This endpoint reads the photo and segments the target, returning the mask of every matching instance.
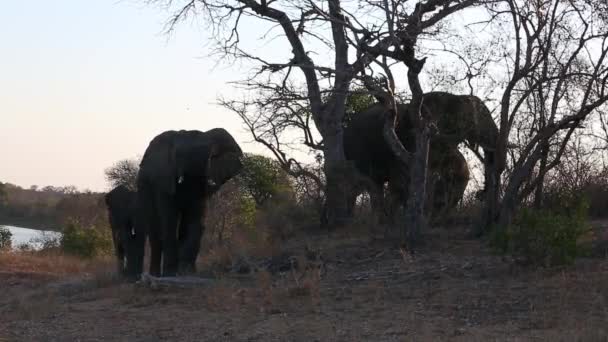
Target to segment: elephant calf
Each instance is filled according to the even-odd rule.
[[[457,206],[458,202],[462,199],[470,178],[470,173],[467,162],[463,154],[457,149],[451,149],[443,154],[443,156],[436,161],[432,161],[429,169],[437,171],[435,177],[432,177],[432,181],[429,187],[429,196],[427,212],[440,219],[449,214]]]
[[[136,192],[129,190],[125,185],[119,185],[105,195],[105,201],[108,212],[108,218],[110,223],[116,258],[117,258],[117,268],[120,275],[127,275],[127,259],[129,247],[128,245],[131,241],[134,233],[135,203],[136,197]]]
[[[463,154],[456,148],[451,148],[447,150],[432,149],[429,155],[429,159],[425,207],[425,211],[429,217],[433,217],[442,219],[454,209],[463,196],[470,178],[470,173],[467,162]],[[388,185],[389,192],[388,199],[389,204],[388,215],[392,218],[399,206],[406,205],[409,194],[409,173],[402,173],[401,169],[394,168]]]

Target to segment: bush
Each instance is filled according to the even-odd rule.
[[[521,211],[514,223],[505,229],[495,230],[491,242],[498,251],[510,254],[520,258],[527,264],[546,266],[552,266],[570,264],[578,257],[585,253],[585,249],[578,243],[579,239],[591,229],[588,223],[588,205],[587,201],[572,197],[563,201],[559,207],[555,206],[549,209],[534,210],[525,208]]]
[[[7,250],[11,249],[12,245],[12,234],[10,230],[6,227],[2,226],[0,226],[0,250]]]
[[[17,245],[16,248],[19,252],[35,252],[35,250],[33,246],[27,243],[24,243]]]
[[[91,258],[100,255],[110,254],[112,250],[112,241],[109,229],[101,229],[94,227],[85,228],[79,225],[77,221],[71,220],[65,227],[62,233],[60,244],[61,249],[64,253],[85,258]]]
[[[44,251],[59,249],[61,245],[61,236],[55,232],[50,232],[44,231],[36,237],[30,239],[29,245],[35,246],[41,250],[46,250]]]
[[[256,205],[261,206],[267,201],[278,196],[283,193],[294,192],[289,177],[276,161],[260,155],[250,154],[245,154],[243,161],[243,170],[234,178],[242,189],[242,191],[246,193],[255,201]]]

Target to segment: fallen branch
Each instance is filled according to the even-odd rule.
[[[217,281],[215,279],[195,277],[193,276],[165,277],[155,277],[146,273],[142,275],[140,281],[138,281],[138,284],[142,284],[148,286],[152,288],[157,288],[161,286],[168,287],[177,287],[188,288],[209,286],[215,283]]]

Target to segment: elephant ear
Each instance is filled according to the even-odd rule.
[[[215,192],[219,186],[220,181],[217,177],[217,169],[222,167],[222,157],[220,151],[220,147],[215,143],[211,143],[208,147],[208,153],[206,162],[206,166],[207,170],[206,175],[208,188],[213,192]]]
[[[175,194],[176,189],[176,185],[182,175],[181,173],[183,169],[179,164],[176,145],[174,141],[164,141],[153,141],[146,151],[142,160],[140,168],[145,181],[151,183],[161,191],[171,195]]]
[[[224,128],[214,128],[204,133],[206,139],[209,143],[208,178],[208,182],[211,187],[216,189],[227,181],[239,172],[242,166],[240,159],[243,154],[241,148],[231,135]]]

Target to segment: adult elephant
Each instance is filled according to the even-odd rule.
[[[151,252],[150,261],[150,274],[156,276],[175,276],[177,272],[191,272],[195,270],[195,263],[204,229],[202,222],[206,200],[226,182],[239,173],[242,168],[241,159],[243,155],[241,148],[230,134],[221,127],[204,132],[193,130],[167,131],[155,137],[148,146],[141,161],[137,182],[138,186],[136,234],[140,236],[148,234]],[[143,258],[143,244],[139,255]]]
[[[128,260],[134,256],[128,254],[133,248],[133,243],[136,243],[134,236],[135,203],[136,197],[136,193],[128,188],[124,185],[119,185],[107,193],[104,197],[108,213],[108,218],[111,228],[115,254],[117,261],[117,269],[119,274],[124,276],[129,274],[129,271],[127,270]]]
[[[432,138],[430,149],[431,165],[434,157],[440,160],[445,153],[454,153],[460,143],[466,142],[469,146],[482,148],[484,152],[484,166],[486,170],[486,182],[494,167],[495,154],[498,130],[489,110],[479,98],[469,95],[457,95],[444,92],[432,92],[424,94],[422,110],[427,112],[437,124],[438,134]],[[391,150],[384,140],[383,131],[384,118],[386,114],[386,107],[381,104],[375,104],[354,117],[344,131],[344,144],[346,159],[353,161],[358,171],[369,178],[373,185],[369,190],[373,209],[381,214],[388,214],[384,203],[383,189],[386,182],[401,195],[402,203],[407,196],[408,175],[402,172],[398,162]],[[398,111],[396,133],[406,150],[415,151],[415,129],[411,120],[413,108],[408,104],[401,104],[396,107]],[[352,207],[359,189],[356,189],[349,199],[349,207]]]

